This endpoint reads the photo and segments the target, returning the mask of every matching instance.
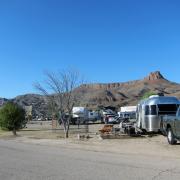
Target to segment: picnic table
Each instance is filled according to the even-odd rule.
[[[113,125],[111,124],[105,124],[102,129],[99,129],[99,132],[103,134],[108,134],[112,132],[113,130]]]

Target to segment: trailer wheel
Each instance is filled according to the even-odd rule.
[[[164,136],[168,135],[167,134],[165,129],[163,125],[163,120],[161,116],[160,127],[160,133]]]
[[[171,128],[168,128],[167,133],[167,137],[168,143],[172,145],[176,144],[177,140],[176,142],[173,132]]]
[[[131,136],[135,135],[135,128],[132,128],[132,127],[128,129],[128,135]]]

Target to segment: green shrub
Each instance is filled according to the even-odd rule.
[[[3,129],[7,130],[12,131],[14,135],[16,135],[16,131],[20,129],[24,128],[27,122],[27,120],[25,118],[25,112],[22,108],[15,104],[11,102],[9,102],[3,106],[0,110],[0,127]]]
[[[157,95],[157,93],[150,91],[145,93],[144,94],[142,97],[142,99],[144,99],[148,98],[152,95]]]

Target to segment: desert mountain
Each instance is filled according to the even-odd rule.
[[[158,71],[150,73],[147,77],[140,80],[131,81],[123,83],[111,83],[103,84],[105,83],[87,84],[83,84],[78,88],[74,90],[74,93],[79,93],[81,97],[80,105],[79,103],[77,106],[85,106],[91,109],[95,109],[99,106],[112,106],[118,108],[121,106],[132,105],[136,105],[137,103],[142,97],[146,92],[162,93],[167,96],[175,96],[180,98],[180,84],[172,82],[164,78],[162,74]],[[48,112],[47,104],[43,96],[35,94],[28,94],[19,96],[12,100],[22,106],[27,106],[32,105],[33,109],[33,115],[39,115],[47,114]]]
[[[95,84],[88,84],[82,85],[79,89],[79,90],[83,95],[83,99],[82,104],[92,108],[99,106],[114,106],[118,108],[118,107],[128,105],[136,105],[137,103],[146,92],[149,92],[162,93],[167,96],[175,96],[179,98],[180,98],[180,84],[168,81],[168,80],[164,78],[162,74],[158,71],[150,73],[147,77],[144,78],[144,79],[126,82],[124,83],[113,83],[101,84],[103,83]]]

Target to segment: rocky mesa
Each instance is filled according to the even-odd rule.
[[[175,96],[179,98],[180,98],[180,84],[173,82],[170,81],[163,77],[163,75],[158,71],[154,71],[156,72],[151,72],[148,76],[140,80],[136,80],[123,83],[110,83],[104,84],[100,83],[96,84],[86,84],[82,85],[79,89],[83,96],[82,104],[90,108],[95,108],[98,106],[112,106],[117,107],[129,105],[136,105],[137,103],[147,91],[148,92],[162,93],[167,96]]]

